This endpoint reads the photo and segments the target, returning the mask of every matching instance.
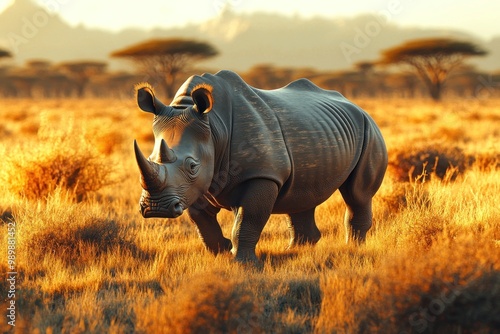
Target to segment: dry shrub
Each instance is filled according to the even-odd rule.
[[[172,298],[157,300],[145,308],[144,314],[139,317],[138,330],[143,332],[168,333],[265,333],[267,319],[264,315],[264,306],[250,283],[240,279],[232,278],[221,272],[214,272],[192,277],[178,288]],[[162,301],[168,302],[165,306]]]
[[[0,179],[11,193],[30,199],[43,199],[57,190],[62,190],[70,194],[73,199],[77,201],[85,200],[88,196],[105,186],[111,184],[112,163],[104,159],[94,147],[90,145],[82,130],[74,127],[72,121],[62,129],[53,129],[42,123],[36,142],[26,143],[8,150],[4,168],[0,172]]]
[[[476,238],[465,235],[452,239],[443,239],[432,245],[428,252],[416,252],[411,247],[406,250],[387,258],[375,271],[364,276],[351,273],[333,273],[324,277],[322,283],[324,295],[322,309],[316,329],[318,333],[474,333],[491,333],[500,331],[500,258],[497,247],[491,240],[491,236],[485,233],[480,240],[480,248]]]
[[[435,176],[441,179],[445,179],[453,180],[460,174],[464,172],[468,166],[472,163],[473,159],[465,154],[461,148],[457,147],[450,147],[443,144],[433,143],[435,144],[426,144],[409,148],[405,146],[402,151],[391,154],[389,161],[389,171],[398,181],[411,181],[415,180],[423,175],[428,176]]]

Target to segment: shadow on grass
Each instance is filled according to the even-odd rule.
[[[273,267],[277,267],[282,265],[297,258],[299,256],[300,252],[299,250],[286,250],[282,252],[261,252],[260,255],[260,260],[264,263],[268,263]]]
[[[141,249],[127,234],[126,229],[114,220],[102,219],[96,219],[88,223],[61,231],[56,229],[46,229],[32,236],[28,243],[29,248],[41,258],[48,253],[57,254],[59,259],[69,265],[85,265],[95,262],[95,259],[112,251],[128,254],[135,259],[143,261],[147,261],[153,259],[156,255],[155,251]]]

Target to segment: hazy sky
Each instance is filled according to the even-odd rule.
[[[71,25],[83,24],[88,27],[97,27],[116,31],[128,27],[140,27],[144,28],[181,26],[189,23],[206,21],[217,16],[225,5],[231,6],[235,12],[247,13],[256,11],[275,12],[307,18],[313,16],[332,17],[350,17],[366,13],[382,13],[394,23],[405,26],[460,29],[474,34],[479,37],[487,39],[500,34],[499,14],[500,10],[500,1],[496,0],[343,0],[302,0],[298,1],[284,0],[142,0],[138,1],[110,0],[34,0],[52,12],[56,12]],[[12,0],[0,0],[0,12],[14,1]]]

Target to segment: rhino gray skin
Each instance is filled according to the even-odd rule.
[[[256,261],[255,248],[265,224],[272,213],[287,214],[289,218],[290,246],[307,243],[316,243],[321,235],[316,225],[314,216],[315,208],[339,188],[347,207],[345,212],[346,240],[364,241],[372,222],[372,198],[381,184],[387,167],[387,153],[383,138],[373,119],[365,112],[335,91],[322,90],[307,79],[296,80],[283,88],[275,90],[262,90],[251,87],[232,71],[221,71],[214,75],[192,76],[181,86],[169,107],[159,101],[148,84],[139,85],[136,93],[140,109],[154,114],[153,130],[155,137],[154,151],[147,160],[134,141],[136,157],[141,173],[142,194],[140,202],[140,209],[144,217],[178,217],[187,209],[191,220],[196,224],[200,236],[207,248],[214,254],[230,250],[238,261]],[[224,237],[216,216],[221,209],[233,210],[235,217],[231,240]]]

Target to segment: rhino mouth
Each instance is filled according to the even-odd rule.
[[[176,197],[165,199],[160,199],[156,200],[149,197],[142,196],[140,202],[140,212],[144,218],[176,218],[183,214],[184,208],[185,208],[180,199]]]

